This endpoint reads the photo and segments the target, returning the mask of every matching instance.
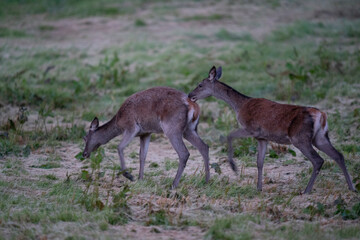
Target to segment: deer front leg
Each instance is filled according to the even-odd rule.
[[[266,150],[267,145],[267,141],[266,140],[258,139],[257,138],[258,142],[258,149],[257,162],[258,174],[258,178],[257,187],[258,191],[262,191],[262,183],[263,167]]]
[[[140,151],[139,156],[140,162],[139,179],[143,179],[144,173],[144,166],[146,157],[148,150],[149,145],[151,136],[150,134],[148,134],[140,136]]]
[[[131,141],[136,135],[137,131],[125,131],[121,142],[118,146],[118,152],[120,160],[121,169],[123,176],[127,178],[132,181],[134,181],[134,179],[132,175],[125,169],[127,169],[126,167],[123,150]]]
[[[251,134],[246,131],[247,130],[242,129],[238,129],[230,133],[227,138],[228,146],[228,161],[233,171],[237,173],[237,167],[234,161],[233,160],[233,153],[232,140],[235,138],[240,138],[251,137]]]

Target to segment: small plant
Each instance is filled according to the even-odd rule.
[[[303,210],[304,213],[311,215],[311,217],[314,217],[316,215],[323,215],[325,214],[325,210],[326,206],[319,202],[318,203],[317,201],[316,206],[310,205]]]
[[[82,196],[81,202],[86,208],[88,211],[92,211],[96,209],[101,210],[105,207],[104,203],[100,200],[99,191],[99,179],[101,175],[100,172],[100,165],[103,159],[104,155],[104,149],[100,148],[90,156],[90,162],[91,172],[89,177],[88,172],[84,172],[83,170],[81,176],[87,180],[89,180],[89,181],[83,193],[83,198]]]
[[[145,21],[141,19],[136,19],[135,22],[135,26],[138,27],[143,27],[147,25]]]
[[[49,175],[44,175],[45,178],[50,180],[54,180],[52,181],[59,179],[53,174],[47,174]]]
[[[347,205],[340,195],[335,201],[334,203],[336,207],[335,215],[340,214],[343,220],[352,220],[356,219],[360,217],[360,202],[359,202],[354,205],[353,205],[351,209],[346,208]]]
[[[149,220],[146,223],[147,226],[154,225],[164,225],[169,226],[167,225],[172,225],[171,219],[169,215],[164,209],[161,209],[157,211],[152,211],[149,216]]]
[[[151,162],[153,163],[150,163],[149,167],[152,168],[158,168],[159,166],[159,164],[155,162]]]
[[[20,145],[11,138],[9,139],[5,138],[5,139],[0,138],[0,158],[2,158],[6,156],[6,155],[10,155],[12,154],[16,156],[19,156],[28,157],[31,151],[31,149],[29,145],[22,146]]]
[[[234,140],[233,144],[234,148],[234,157],[241,157],[249,155],[255,155],[257,147],[256,146],[256,140],[253,139],[255,138],[244,138],[242,139]],[[226,146],[225,148],[222,148],[222,152],[227,153],[228,150]]]
[[[279,157],[275,150],[271,149],[270,149],[269,153],[269,157],[272,158],[279,158]]]
[[[214,163],[210,164],[210,167],[213,168],[216,173],[220,175],[221,173],[221,169],[219,164],[217,163]]]
[[[31,165],[32,168],[50,169],[56,168],[60,168],[61,166],[62,165],[56,162],[51,162],[53,161],[49,162],[39,165]]]
[[[46,121],[47,117],[54,117],[54,115],[50,106],[45,104],[42,104],[40,107],[39,111],[39,115],[42,121],[43,125],[43,126],[45,130],[46,135],[48,134],[46,126]]]
[[[110,205],[111,212],[112,213],[108,215],[108,221],[111,225],[115,225],[119,224],[122,225],[127,223],[129,218],[129,216],[131,213],[130,208],[128,205],[128,200],[133,196],[130,194],[130,189],[128,185],[126,185],[122,187],[122,188],[118,193],[114,194],[113,195],[113,202],[111,206]]]

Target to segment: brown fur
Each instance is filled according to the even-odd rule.
[[[263,164],[265,156],[267,143],[271,141],[282,144],[292,144],[300,150],[311,162],[313,166],[313,172],[304,193],[310,193],[316,178],[324,161],[314,149],[313,146],[324,152],[336,161],[342,170],[350,190],[355,190],[345,165],[343,156],[333,147],[328,137],[326,114],[315,108],[309,107],[277,103],[263,98],[251,98],[240,93],[234,89],[218,80],[221,76],[222,68],[218,68],[212,67],[207,78],[202,81],[188,96],[193,101],[210,96],[213,96],[223,100],[229,104],[236,113],[237,119],[243,128],[231,132],[228,136],[228,160],[233,170],[236,172],[237,168],[233,158],[233,152],[232,141],[234,138],[255,137],[258,141],[258,153],[257,157],[258,177],[258,181],[257,186],[258,190],[262,190],[262,178]]]
[[[186,94],[175,89],[164,87],[155,87],[134,94],[126,99],[114,117],[104,125],[99,127],[99,123],[97,117],[92,121],[89,134],[85,137],[86,145],[83,154],[84,157],[89,157],[92,151],[101,145],[106,143],[118,135],[123,134],[123,137],[118,147],[120,162],[123,175],[133,181],[133,176],[128,172],[125,164],[124,149],[136,135],[140,138],[140,162],[139,179],[143,178],[144,172],[144,164],[150,140],[151,133],[164,133],[169,139],[179,157],[179,167],[172,186],[174,188],[179,184],[180,178],[188,160],[189,153],[183,141],[183,137],[199,150],[203,157],[204,161],[206,181],[210,179],[209,164],[208,147],[200,138],[197,133],[197,127],[200,110],[198,105],[190,101]]]

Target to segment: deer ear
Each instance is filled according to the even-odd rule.
[[[221,78],[222,72],[222,68],[223,67],[219,66],[216,71],[216,78],[214,79],[219,80]]]
[[[97,117],[95,117],[91,123],[90,128],[91,131],[95,131],[99,126],[99,121]]]
[[[216,75],[216,67],[214,66],[210,69],[209,74],[208,80],[209,79],[212,83],[215,79]]]

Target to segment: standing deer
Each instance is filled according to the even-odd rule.
[[[171,187],[175,189],[178,185],[190,154],[183,141],[183,137],[199,150],[203,158],[205,168],[206,182],[210,179],[209,166],[209,148],[201,139],[197,133],[197,127],[199,118],[200,110],[198,105],[190,100],[185,93],[179,91],[168,87],[155,87],[134,94],[126,99],[115,116],[110,121],[99,127],[99,120],[95,117],[91,123],[89,132],[84,138],[86,145],[82,155],[86,158],[101,145],[105,144],[115,137],[121,134],[123,135],[122,139],[118,147],[118,152],[122,171],[124,176],[133,182],[133,177],[127,170],[123,153],[124,149],[136,135],[140,137],[140,162],[139,179],[142,179],[144,175],[144,165],[148,149],[151,133],[164,133],[169,139],[179,158],[178,170]]]
[[[328,130],[327,117],[325,113],[315,108],[277,103],[263,98],[252,98],[244,95],[238,92],[229,86],[219,81],[222,73],[222,68],[220,67],[216,70],[215,65],[209,72],[208,78],[204,79],[188,96],[194,102],[200,99],[212,96],[223,100],[229,104],[236,113],[237,121],[243,128],[234,131],[229,134],[227,138],[228,146],[228,160],[233,170],[237,173],[237,168],[233,160],[233,154],[232,139],[237,138],[254,137],[258,142],[258,150],[257,161],[258,175],[257,190],[262,191],[262,175],[264,158],[268,141],[271,141],[282,144],[292,144],[302,152],[311,162],[313,166],[313,172],[304,193],[310,193],[314,184],[316,178],[319,173],[324,161],[314,149],[314,146],[336,161],[343,173],[350,190],[355,191],[354,187],[345,165],[343,155],[334,148],[331,143],[328,136]]]

